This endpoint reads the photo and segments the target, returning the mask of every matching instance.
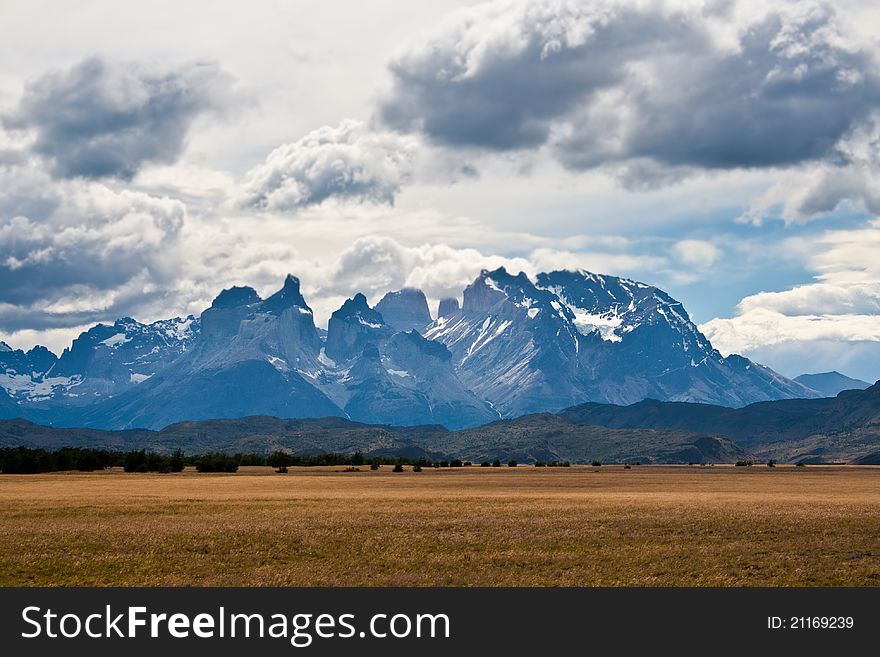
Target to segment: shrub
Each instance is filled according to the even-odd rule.
[[[283,472],[287,472],[287,467],[293,465],[293,456],[287,452],[278,450],[272,453],[267,460],[267,464],[272,467],[276,468],[278,472],[283,471],[280,469],[284,468]]]
[[[462,467],[463,465],[462,461],[460,459],[456,458],[457,459],[453,459],[450,463],[450,467]]]
[[[806,463],[802,462],[797,462],[795,465],[795,467],[802,467],[800,468],[806,467]]]
[[[198,457],[194,460],[197,472],[220,472],[231,473],[238,471],[240,459],[240,455],[232,457],[222,453],[209,453]]]
[[[379,463],[374,463],[376,462],[372,463],[371,462],[370,469],[375,471],[380,469],[380,467]]]
[[[600,467],[602,464],[603,463],[599,460],[593,460],[592,462],[592,466],[595,467]]]
[[[501,467],[501,464],[499,459],[497,457],[492,463],[492,467]]]
[[[463,465],[466,467],[470,467],[473,465],[471,461],[464,461]]]
[[[169,462],[170,472],[182,472],[185,464],[183,451],[179,448],[174,452]]]
[[[625,464],[623,468],[627,470],[632,468],[631,467],[629,464]]]
[[[734,464],[738,467],[748,467],[753,465],[753,461],[749,460],[740,460],[742,461],[738,461]]]
[[[284,474],[288,473],[288,467],[283,465],[278,467],[277,466],[276,472]]]
[[[769,459],[767,462],[767,467],[775,467],[775,460],[773,459]]]
[[[534,466],[537,467],[546,467],[547,464],[545,462],[541,461],[535,461]]]
[[[518,464],[516,460],[515,459],[511,459],[508,463],[508,467],[517,467]]]
[[[491,466],[490,462],[486,461],[480,463],[480,467],[489,467]]]
[[[392,472],[403,472],[403,466],[399,463],[398,463],[394,465]]]
[[[413,472],[422,472],[422,468],[420,465],[416,464],[417,465],[413,466]]]

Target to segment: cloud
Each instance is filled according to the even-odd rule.
[[[874,51],[850,37],[843,19],[831,4],[816,2],[731,3],[614,1],[579,3],[551,0],[533,2],[500,0],[460,11],[389,64],[394,87],[378,109],[381,120],[397,130],[422,133],[443,146],[500,151],[547,148],[568,168],[578,170],[615,166],[631,188],[674,182],[691,168],[717,170],[792,166],[807,161],[836,159],[838,143],[864,122],[880,98],[880,80]]]
[[[471,248],[456,248],[443,244],[428,244],[414,247],[402,245],[393,238],[377,236],[360,238],[342,252],[327,278],[328,282],[320,287],[317,293],[349,295],[357,289],[374,298],[389,290],[411,287],[421,288],[429,298],[438,299],[448,296],[459,296],[464,288],[475,279],[483,268],[493,269],[502,266],[518,271],[534,272],[534,265],[529,259],[486,254]]]
[[[195,63],[173,67],[151,66],[140,63],[120,63],[92,57],[67,70],[50,72],[28,84],[16,110],[2,119],[9,129],[30,131],[33,135],[32,151],[50,160],[53,176],[57,178],[90,178],[115,177],[130,181],[146,163],[173,163],[181,156],[190,127],[196,118],[208,112],[221,111],[233,102],[232,78],[213,63]]]
[[[880,219],[857,229],[826,232],[813,240],[814,251],[808,262],[816,273],[814,282],[775,292],[762,292],[745,297],[738,305],[736,315],[729,318],[715,318],[699,327],[722,353],[739,353],[762,358],[770,365],[794,374],[815,370],[820,366],[816,356],[822,353],[824,369],[835,369],[833,356],[841,363],[850,363],[850,371],[873,381],[880,376],[880,260]],[[851,356],[857,352],[866,356],[861,362]]]
[[[739,220],[759,225],[767,218],[779,217],[789,224],[802,223],[835,212],[845,204],[862,213],[875,215],[880,214],[880,114],[837,145],[838,162],[812,164],[784,172],[773,186],[752,201],[748,209]]]
[[[165,294],[164,285],[174,280],[176,246],[186,218],[186,207],[179,201],[127,190],[114,190],[100,183],[72,181],[54,185],[46,178],[34,173],[29,188],[46,190],[44,198],[28,199],[28,187],[0,195],[0,275],[5,283],[0,288],[0,330],[70,326],[109,316],[126,314],[134,307],[142,307]],[[11,214],[9,208],[31,211]],[[29,179],[25,173],[17,172],[19,179]]]
[[[388,132],[373,132],[360,122],[347,120],[335,127],[325,126],[311,132],[297,141],[279,146],[268,155],[265,161],[247,174],[240,202],[241,206],[271,211],[290,212],[305,207],[319,204],[331,198],[381,204],[393,204],[395,196],[410,176],[417,146],[417,139]]]
[[[686,239],[678,242],[673,245],[673,254],[679,263],[691,268],[702,270],[708,269],[720,258],[721,254],[720,249],[710,242],[702,240]]]

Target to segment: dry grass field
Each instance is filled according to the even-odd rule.
[[[316,468],[277,475],[269,468],[246,468],[234,475],[196,474],[139,475],[119,473],[0,476],[0,585],[343,585],[552,585],[694,585],[699,586],[880,585],[880,468],[832,467],[634,467],[630,470],[607,466],[560,468],[466,468],[397,473],[378,471],[345,472]]]

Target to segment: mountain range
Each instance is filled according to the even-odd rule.
[[[338,417],[369,424],[417,425],[436,424],[455,430],[536,413],[553,412],[587,402],[626,405],[648,399],[739,407],[761,401],[820,397],[822,393],[738,355],[722,356],[693,324],[681,303],[656,287],[627,279],[578,271],[543,272],[534,279],[502,269],[484,271],[463,291],[462,302],[445,298],[432,318],[425,295],[415,288],[389,292],[374,307],[358,292],[330,316],[326,332],[318,328],[295,276],[288,276],[279,291],[264,299],[251,287],[233,287],[222,291],[202,314],[144,324],[127,317],[86,330],[59,357],[40,346],[25,352],[0,345],[0,418],[22,417],[45,425],[113,429],[140,428],[159,429],[178,422],[261,415],[289,418]]]
[[[864,390],[845,390],[832,398],[783,400],[757,403],[737,409],[705,404],[646,400],[627,406],[587,403],[564,410],[558,415],[570,423],[624,429],[653,429],[678,430],[726,437],[761,458],[772,458],[786,462],[846,462],[857,460],[866,463],[872,459],[880,461],[880,381]]]
[[[267,454],[279,449],[303,455],[333,452],[351,454],[359,450],[368,458],[375,456],[425,457],[434,460],[466,459],[476,463],[499,459],[506,463],[511,459],[524,463],[543,461],[590,463],[597,460],[607,463],[635,462],[647,464],[682,463],[725,463],[749,457],[748,453],[726,438],[701,435],[675,430],[610,429],[605,427],[578,425],[553,414],[541,413],[510,420],[501,420],[476,428],[451,432],[438,425],[411,427],[363,424],[336,417],[316,419],[283,419],[261,416],[174,424],[160,431],[142,430],[109,431],[96,429],[46,427],[23,420],[0,420],[0,448],[24,446],[52,449],[73,445],[123,451],[143,449],[169,454],[180,447],[190,454],[212,451]]]

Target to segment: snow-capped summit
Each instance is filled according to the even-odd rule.
[[[59,358],[41,346],[28,351],[0,348],[0,380],[7,414],[24,415],[45,422],[112,428],[141,426],[160,428],[176,421],[263,414],[284,417],[346,416],[356,421],[401,424],[439,423],[454,429],[533,412],[553,411],[588,401],[628,404],[648,398],[739,406],[762,400],[816,396],[816,392],[740,356],[722,357],[691,321],[682,304],[658,288],[632,280],[580,271],[556,271],[537,275],[536,280],[501,269],[483,271],[463,292],[464,304],[448,299],[441,302],[437,319],[431,322],[424,294],[416,289],[390,292],[372,309],[363,293],[357,293],[332,314],[324,338],[294,276],[288,274],[279,290],[264,300],[250,286],[224,289],[198,318],[191,316],[144,324],[127,317],[83,332]]]
[[[583,400],[628,404],[648,397],[739,406],[755,401],[812,395],[811,391],[741,357],[722,358],[690,320],[682,304],[658,288],[634,281],[584,272],[559,271],[538,275],[536,285],[523,273],[513,276],[503,269],[482,272],[465,291],[465,302],[459,312],[437,318],[425,335],[445,343],[455,356],[458,372],[463,381],[507,417],[540,410],[556,410]]]

